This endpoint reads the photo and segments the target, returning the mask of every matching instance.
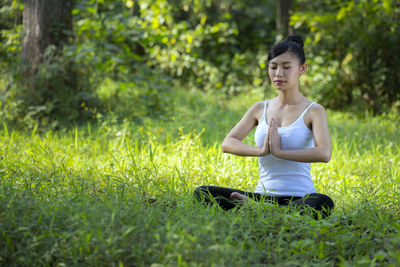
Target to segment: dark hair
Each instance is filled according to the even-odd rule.
[[[303,48],[304,44],[300,35],[289,35],[286,39],[276,44],[271,50],[268,55],[268,61],[288,51],[294,54],[299,60],[301,65],[305,63],[305,56]]]

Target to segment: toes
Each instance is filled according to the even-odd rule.
[[[232,192],[230,198],[233,199],[242,200],[242,199],[241,195],[237,192],[233,192],[233,194]]]
[[[246,201],[247,199],[247,197],[246,196],[242,194],[237,192],[233,192],[230,197],[231,199],[241,201]]]

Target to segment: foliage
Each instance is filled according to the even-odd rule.
[[[0,84],[1,118],[9,123],[15,122],[32,129],[36,124],[51,128],[58,128],[107,116],[116,117],[121,121],[127,118],[140,123],[147,117],[167,119],[174,106],[172,89],[177,85],[188,89],[197,88],[209,92],[222,92],[227,96],[256,91],[265,95],[270,95],[266,66],[266,54],[274,42],[276,1],[199,0],[193,1],[159,0],[155,1],[103,0],[76,1],[72,12],[73,22],[73,32],[69,32],[70,42],[61,49],[48,48],[45,61],[36,76],[28,80],[20,75],[22,66],[20,59],[21,49],[23,0],[5,0],[0,5]],[[306,37],[306,53],[310,68],[307,76],[303,78],[302,92],[329,108],[342,109],[358,112],[384,113],[400,107],[399,90],[399,61],[392,58],[399,53],[399,4],[389,0],[381,1],[372,0],[352,1],[310,1],[296,0],[291,18],[291,23],[296,32]],[[38,95],[30,96],[31,88],[38,88]]]
[[[393,104],[400,110],[400,77],[397,71],[400,67],[400,61],[392,59],[400,53],[400,23],[400,6],[398,2],[389,0],[381,1],[364,0],[360,1],[341,1],[331,0],[323,2],[298,1],[299,7],[291,18],[291,23],[295,29],[307,32],[308,61],[312,72],[306,82],[312,96],[328,107],[337,108],[346,108],[354,111],[367,109],[375,113],[380,113],[387,111]]]
[[[39,134],[36,130],[20,132],[2,126],[0,137],[0,265],[45,265],[150,266],[225,265],[252,266],[262,265],[350,266],[375,265],[398,266],[400,262],[400,211],[399,207],[400,153],[398,118],[373,117],[360,121],[345,113],[328,112],[334,151],[330,164],[313,164],[312,171],[317,191],[331,196],[335,202],[335,213],[326,219],[318,220],[274,207],[267,207],[263,210],[250,204],[238,210],[224,212],[215,206],[206,208],[192,202],[191,195],[196,186],[208,184],[254,190],[257,180],[257,159],[223,154],[219,146],[223,136],[251,104],[259,99],[253,96],[244,101],[242,96],[223,103],[217,95],[203,95],[196,91],[189,93],[181,89],[177,97],[181,110],[169,121],[148,120],[145,127],[127,121],[115,124],[88,125],[76,129]],[[204,130],[200,133],[193,130],[192,125]],[[253,138],[245,140],[254,145]],[[198,110],[206,111],[199,115]]]
[[[144,34],[143,30],[126,20],[131,15],[124,2],[103,6],[103,11],[96,1],[78,3],[73,11],[74,19],[74,29],[70,36],[70,42],[61,48],[51,46],[46,49],[45,58],[36,75],[28,79],[20,74],[23,64],[20,59],[22,27],[16,27],[10,30],[3,30],[3,35],[11,39],[2,45],[1,50],[6,51],[11,61],[7,62],[8,77],[2,77],[7,86],[2,95],[2,118],[10,122],[16,121],[32,128],[37,123],[46,127],[55,128],[61,126],[67,126],[72,122],[81,123],[100,116],[109,110],[116,110],[120,106],[124,106],[121,117],[138,117],[142,116],[159,117],[169,109],[169,89],[171,85],[169,78],[147,64],[145,59],[141,58],[140,43],[134,42],[139,36]],[[96,92],[104,82],[118,80],[118,90],[110,90],[103,94]],[[103,13],[108,15],[101,18]],[[33,90],[36,94],[32,95]]]
[[[2,107],[0,113],[3,120],[12,124],[16,122],[19,126],[32,128],[36,124],[46,127],[55,128],[66,125],[71,122],[80,120],[84,121],[91,115],[78,105],[84,101],[95,103],[97,98],[91,93],[92,87],[88,86],[87,80],[82,77],[87,77],[87,73],[78,70],[75,66],[77,66],[76,55],[67,52],[72,51],[70,46],[57,47],[53,45],[48,46],[44,53],[43,62],[39,67],[35,75],[31,76],[24,73],[26,65],[21,59],[22,27],[22,15],[23,5],[22,1],[13,0],[15,1],[7,1],[9,6],[5,5],[3,9],[5,15],[13,15],[19,17],[18,23],[11,28],[7,28],[5,23],[1,29],[2,37],[8,41],[3,43],[0,47],[0,54],[4,53],[7,61],[2,62],[3,66],[6,71],[2,76],[2,81],[4,85],[0,99]],[[67,33],[70,37],[72,33]],[[77,75],[81,76],[78,80]]]
[[[149,56],[146,50],[152,41],[145,29],[141,24],[141,20],[134,14],[134,10],[127,7],[125,1],[81,1],[73,11],[74,18],[76,22],[74,32],[77,37],[75,41],[86,57],[82,59],[82,65],[90,66],[92,76],[98,81],[97,93],[102,100],[109,105],[108,109],[116,111],[120,116],[129,118],[147,116],[164,118],[164,113],[170,111],[170,97],[172,84],[169,76],[162,73],[158,67],[151,66]]]
[[[184,86],[200,88],[204,90],[215,90],[222,91],[228,94],[236,94],[243,91],[247,91],[251,88],[264,86],[266,77],[265,62],[267,49],[274,41],[274,37],[270,33],[275,29],[275,1],[211,1],[207,0],[191,1],[165,1],[158,1],[159,5],[152,5],[150,1],[139,1],[141,8],[141,17],[145,18],[143,24],[147,33],[153,34],[151,46],[149,50],[152,64],[159,66],[166,71],[173,77],[178,78]]]
[[[3,83],[8,84],[2,94],[2,117],[9,122],[18,121],[29,127],[34,127],[35,123],[52,128],[99,117],[111,110],[121,118],[135,118],[138,122],[144,117],[161,117],[170,110],[172,78],[186,86],[201,88],[205,90],[221,90],[231,95],[254,86],[260,88],[264,85],[265,67],[265,47],[273,42],[272,35],[267,34],[274,28],[274,5],[267,1],[262,2],[252,1],[245,4],[239,1],[196,1],[192,6],[191,2],[158,0],[157,3],[148,0],[136,1],[92,1],[77,1],[72,13],[74,23],[69,43],[62,48],[48,47],[46,57],[37,74],[28,81],[20,75],[21,70],[20,53],[22,27],[18,24],[6,29],[2,27],[2,37],[8,41],[1,44],[0,52],[9,59],[4,66],[7,71],[2,77]],[[6,15],[4,22],[5,28],[10,22],[10,18],[23,8],[23,3],[9,0],[2,9]],[[32,88],[38,91],[36,95],[31,96]]]

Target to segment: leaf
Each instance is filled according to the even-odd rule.
[[[342,65],[344,66],[346,65],[352,60],[353,56],[351,53],[349,55],[348,53],[344,59],[343,58]]]
[[[389,12],[390,11],[392,10],[391,0],[384,0],[383,3],[383,4],[385,11]]]
[[[336,18],[337,18],[338,21],[342,20],[346,14],[346,8],[344,7],[342,7],[339,11]]]

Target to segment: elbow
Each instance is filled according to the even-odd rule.
[[[227,153],[228,151],[228,147],[225,140],[224,140],[221,145],[221,149],[223,153]]]
[[[317,160],[318,162],[327,163],[330,161],[332,152],[332,149],[328,147],[319,146],[317,149],[316,154],[318,159]]]
[[[323,163],[328,163],[330,161],[330,157],[324,157],[322,160]]]
[[[324,155],[322,155],[322,162],[327,163],[330,161],[331,157],[331,153],[330,152],[328,153],[324,153]]]
[[[226,137],[223,141],[221,145],[221,149],[223,153],[229,153],[231,152],[230,137]]]

